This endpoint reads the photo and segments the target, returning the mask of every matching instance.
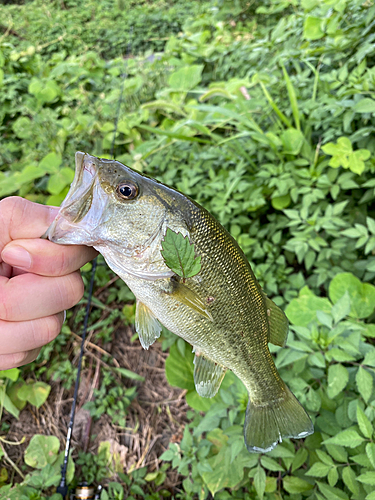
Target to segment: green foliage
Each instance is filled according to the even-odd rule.
[[[167,267],[168,267],[184,280],[189,277],[192,277],[199,273],[201,269],[201,263],[200,265],[201,257],[199,256],[195,256],[194,245],[189,242],[189,238],[173,231],[168,227],[162,242],[162,249],[161,253]]]
[[[375,456],[374,439],[375,400],[374,385],[375,347],[365,341],[367,335],[375,336],[373,325],[362,321],[373,313],[375,301],[366,310],[367,294],[358,294],[359,287],[374,287],[369,284],[358,282],[349,272],[336,275],[329,288],[330,299],[317,297],[307,288],[301,290],[300,296],[292,300],[285,311],[292,325],[286,349],[271,346],[276,355],[276,365],[282,377],[315,420],[315,432],[297,449],[288,439],[266,455],[258,457],[247,453],[242,437],[247,395],[242,383],[231,373],[227,374],[218,395],[201,408],[189,394],[194,393],[192,355],[180,352],[177,343],[173,345],[166,363],[167,381],[189,391],[185,400],[196,410],[206,410],[205,416],[195,412],[180,444],[172,444],[162,457],[181,473],[192,478],[194,486],[189,485],[189,492],[198,494],[201,489],[214,495],[225,488],[253,488],[259,498],[274,498],[272,494],[278,481],[267,481],[275,471],[290,471],[282,478],[282,488],[291,495],[299,493],[320,494],[329,500],[335,496],[349,499],[351,494],[365,496],[370,493]],[[359,475],[363,480],[358,483],[352,479]],[[245,482],[244,477],[250,477],[250,484]],[[313,478],[323,478],[319,483]],[[329,484],[322,482],[325,477]],[[361,310],[360,320],[357,314]],[[228,375],[231,381],[226,383]]]
[[[1,137],[0,196],[18,194],[34,201],[59,205],[66,194],[73,175],[73,154],[78,149],[109,158],[116,110],[123,83],[124,95],[114,142],[116,159],[173,186],[202,204],[223,224],[243,249],[266,293],[285,310],[292,326],[286,350],[271,346],[281,375],[313,418],[316,432],[303,441],[285,441],[268,455],[249,455],[244,447],[242,433],[247,394],[241,382],[229,372],[214,399],[201,398],[194,390],[192,352],[183,340],[163,331],[163,348],[171,347],[165,370],[169,383],[187,390],[186,399],[191,408],[181,443],[171,443],[159,471],[147,474],[145,467],[126,476],[109,463],[109,444],[103,444],[97,455],[81,454],[76,462],[95,482],[120,472],[102,498],[160,498],[168,464],[181,475],[176,498],[251,499],[374,499],[375,446],[374,442],[375,296],[375,139],[375,98],[374,41],[375,5],[361,0],[290,0],[191,2],[86,2],[67,1],[45,5],[38,1],[0,7],[1,23],[18,32],[0,35],[0,131]],[[34,379],[51,378],[69,391],[76,373],[65,348],[71,332],[65,324],[62,335],[44,349],[32,367],[0,374],[0,396],[5,410],[16,416],[27,400],[39,404]],[[131,323],[134,317],[133,294],[119,281],[110,286],[104,303],[95,297],[91,323],[97,341],[109,342],[118,318]],[[135,387],[124,387],[120,375],[129,378],[131,374],[106,368],[89,412],[96,417],[104,413],[123,427],[128,406],[136,395]],[[10,484],[2,487],[8,498],[42,498],[57,461],[33,472],[29,479],[9,492]],[[97,287],[104,287],[112,277],[104,264],[97,269]],[[163,53],[123,58],[130,40],[132,56],[148,49]],[[71,322],[78,332],[85,312],[77,310]],[[0,468],[0,485],[8,481]],[[90,265],[82,273],[86,283]]]

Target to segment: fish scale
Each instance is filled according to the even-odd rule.
[[[101,159],[82,153],[76,153],[76,175],[69,192],[47,234],[51,241],[64,244],[88,244],[100,251],[109,265],[127,284],[137,298],[136,327],[142,344],[146,349],[159,337],[161,329],[159,322],[192,345],[195,351],[194,378],[197,391],[201,396],[211,397],[217,393],[226,370],[230,369],[242,380],[249,393],[244,430],[245,443],[250,452],[267,452],[287,437],[301,438],[313,433],[313,426],[306,412],[279,376],[268,347],[268,341],[284,347],[289,325],[284,314],[263,292],[245,256],[234,239],[208,211],[186,196],[115,161]],[[161,254],[161,244],[168,228],[189,238],[201,260],[201,269],[197,275],[183,279],[176,275],[166,266]],[[121,194],[120,186],[126,186],[125,193],[132,193],[130,199]]]

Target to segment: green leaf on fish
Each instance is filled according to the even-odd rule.
[[[194,244],[190,243],[188,236],[183,236],[182,233],[176,233],[168,227],[162,243],[162,249],[161,253],[165,262],[166,266],[176,273],[176,274],[184,279],[197,275],[201,269],[201,256],[195,257]]]

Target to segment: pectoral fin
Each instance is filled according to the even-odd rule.
[[[286,343],[288,331],[288,327],[289,323],[287,318],[283,311],[270,299],[266,296],[266,302],[267,312],[269,324],[269,336],[268,341],[273,344],[279,346],[284,347]]]
[[[136,332],[138,333],[141,344],[144,349],[148,349],[160,335],[162,329],[160,324],[149,308],[141,302],[137,300],[136,307],[135,322]]]
[[[216,395],[226,372],[227,369],[208,359],[203,355],[197,355],[196,353],[194,360],[194,379],[196,390],[200,396],[210,398]]]
[[[209,320],[213,321],[212,316],[208,309],[208,304],[203,301],[198,295],[181,282],[173,281],[173,289],[171,295],[178,301],[184,304],[197,312]]]

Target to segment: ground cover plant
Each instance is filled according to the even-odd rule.
[[[375,6],[372,1],[342,0],[270,0],[263,2],[182,2],[148,4],[141,2],[87,2],[85,9],[72,2],[50,2],[42,11],[40,2],[0,6],[1,27],[0,40],[0,197],[17,194],[42,203],[61,204],[73,177],[73,152],[80,150],[110,158],[113,137],[115,158],[184,192],[210,210],[240,243],[266,293],[285,310],[291,325],[287,349],[273,348],[280,374],[312,416],[317,432],[303,441],[285,441],[268,455],[249,455],[243,446],[242,429],[247,396],[242,384],[229,372],[218,395],[213,400],[200,398],[194,389],[191,347],[165,330],[160,343],[143,354],[133,331],[134,307],[132,294],[100,261],[83,377],[81,424],[77,424],[70,474],[73,486],[83,474],[93,481],[109,485],[101,498],[194,498],[343,499],[374,499],[375,471],[374,417],[375,259],[375,69]],[[61,337],[44,348],[36,363],[18,370],[0,372],[2,419],[0,441],[0,494],[7,498],[59,498],[55,493],[69,409],[65,403],[54,421],[49,416],[53,406],[71,397],[84,301],[70,313]],[[46,437],[40,425],[25,433],[26,415],[48,422]],[[118,124],[115,131],[116,108],[124,88]],[[92,424],[92,440],[83,427],[89,420]],[[131,36],[119,36],[123,22]],[[43,29],[45,45],[36,37]],[[35,447],[49,452],[35,456]],[[150,33],[151,24],[157,32],[156,41]],[[83,270],[87,282],[90,267]]]

